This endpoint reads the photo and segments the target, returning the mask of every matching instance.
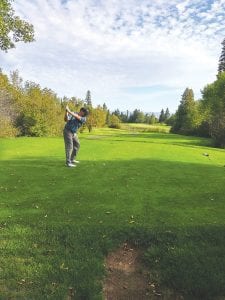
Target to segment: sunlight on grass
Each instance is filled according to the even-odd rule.
[[[64,147],[62,138],[34,138],[0,139],[0,159],[0,192],[1,270],[0,277],[1,299],[63,299],[67,297],[69,287],[74,287],[77,299],[101,299],[102,279],[104,275],[104,257],[111,250],[128,240],[145,249],[144,261],[160,284],[178,291],[189,299],[211,299],[225,294],[225,259],[223,254],[225,250],[224,228],[225,160],[225,150],[211,148],[209,139],[186,137],[164,133],[133,133],[123,130],[99,129],[90,134],[86,132],[80,135],[81,142],[80,165],[73,170],[64,167]]]

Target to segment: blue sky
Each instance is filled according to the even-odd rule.
[[[1,69],[9,74],[10,70],[18,69],[22,77],[26,80],[30,80],[40,83],[42,87],[48,87],[57,92],[59,96],[76,96],[84,99],[87,89],[91,90],[94,104],[101,104],[106,103],[110,109],[132,110],[138,108],[148,112],[156,112],[167,107],[172,111],[176,110],[185,87],[193,88],[197,100],[201,95],[200,90],[208,83],[214,81],[217,71],[218,60],[221,50],[221,43],[225,36],[225,0],[186,0],[182,1],[178,0],[103,0],[15,0],[14,5],[17,14],[33,24],[35,28],[36,42],[29,44],[18,44],[16,49],[11,50],[7,53],[0,52]]]

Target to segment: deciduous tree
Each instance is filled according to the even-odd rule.
[[[4,51],[6,51],[10,49],[15,47],[15,43],[22,41],[26,43],[34,41],[34,30],[33,25],[23,20],[18,16],[16,16],[10,0],[1,0],[0,3],[0,49]]]

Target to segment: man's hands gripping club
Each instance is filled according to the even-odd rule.
[[[78,114],[70,111],[68,104],[66,107],[66,112],[74,117],[79,120],[81,120],[81,116]],[[67,120],[66,121],[69,119],[66,117]]]

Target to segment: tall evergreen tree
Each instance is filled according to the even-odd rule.
[[[120,118],[120,114],[121,114],[119,109],[118,108],[111,114],[118,116],[116,117]]]
[[[222,44],[222,52],[219,60],[218,73],[224,72],[225,70],[225,38],[221,44]]]
[[[88,90],[86,95],[85,102],[88,106],[92,106],[91,94],[90,90]]]
[[[103,106],[103,110],[106,111],[108,110],[107,106],[104,102]]]
[[[126,118],[128,122],[130,114],[130,113],[127,109],[126,114]]]
[[[166,108],[164,120],[166,122],[170,117],[170,113],[168,108]]]
[[[186,134],[193,134],[194,130],[196,126],[197,118],[197,109],[196,104],[194,98],[194,94],[192,89],[186,88],[182,96],[181,102],[175,115],[175,120],[174,124],[172,128],[172,132]]]
[[[165,113],[163,108],[160,113],[159,120],[160,123],[163,123],[165,120]]]
[[[128,120],[127,115],[128,114],[124,112],[120,112],[120,114],[119,119],[124,123],[126,123]]]

